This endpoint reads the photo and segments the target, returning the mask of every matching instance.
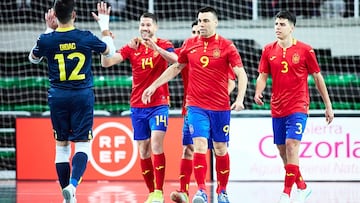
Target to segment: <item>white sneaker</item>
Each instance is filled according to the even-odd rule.
[[[299,203],[305,203],[305,201],[310,195],[312,191],[311,188],[307,187],[306,188],[302,190],[300,189],[297,190],[297,197],[296,202]]]
[[[217,201],[218,199],[218,203],[230,203],[229,198],[228,200],[228,196],[226,192],[227,191],[222,191],[219,195],[218,193]]]
[[[76,189],[72,184],[70,184],[62,190],[62,194],[64,198],[64,202],[67,203],[76,203],[76,199],[75,195]]]
[[[282,193],[280,197],[280,201],[279,199],[278,203],[290,203],[291,202],[290,199],[289,195],[285,193]]]
[[[207,198],[207,194],[202,190],[198,190],[196,194],[194,196],[192,200],[192,203],[208,203]]]

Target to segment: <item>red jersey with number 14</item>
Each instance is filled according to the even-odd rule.
[[[271,112],[273,117],[283,117],[295,113],[308,113],[309,105],[308,75],[315,73],[320,72],[320,68],[317,61],[314,50],[308,45],[294,39],[291,47],[284,49],[279,46],[277,42],[266,45],[263,50],[258,70],[261,73],[266,73],[272,76]]]
[[[132,91],[131,95],[130,102],[131,107],[142,108],[169,104],[169,91],[167,83],[159,87],[152,96],[149,104],[145,105],[141,100],[142,94],[144,90],[148,87],[165,71],[168,66],[168,62],[157,52],[146,46],[141,43],[138,48],[134,49],[126,45],[118,51],[122,56],[124,60],[129,59],[132,69],[133,82],[132,83]],[[161,39],[158,38],[156,42],[157,45],[165,50],[174,49],[173,45],[170,41]]]
[[[243,67],[242,61],[238,51],[232,41],[226,39],[217,34],[209,38],[197,37],[190,38],[185,41],[179,55],[178,63],[188,64],[189,68],[189,81],[186,102],[186,106],[196,106],[205,109],[219,111],[230,110],[230,102],[228,92],[229,69],[236,66]]]

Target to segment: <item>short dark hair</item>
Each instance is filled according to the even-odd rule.
[[[218,18],[218,14],[216,9],[212,7],[206,6],[208,7],[203,7],[198,10],[197,15],[198,17],[199,13],[211,12],[216,18],[217,20]]]
[[[192,23],[191,27],[193,27],[197,25],[198,25],[198,20],[194,20]]]
[[[283,11],[279,11],[275,16],[275,18],[280,18],[287,19],[288,21],[293,23],[295,27],[296,21],[296,16],[292,13],[289,11],[285,10]]]
[[[147,12],[145,13],[144,13],[140,16],[140,20],[142,18],[151,18],[157,25],[158,20],[157,16],[153,13]]]
[[[69,22],[70,21],[72,17],[72,13],[75,9],[75,1],[73,0],[55,0],[54,5],[54,9],[56,16],[59,21],[59,22],[64,24]]]

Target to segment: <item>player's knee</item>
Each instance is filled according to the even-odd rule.
[[[185,159],[192,159],[194,151],[194,149],[193,145],[188,145],[186,146],[185,146],[183,151],[183,155]]]
[[[71,153],[71,146],[69,145],[65,146],[56,146],[56,152],[55,159],[55,163],[60,163],[69,162],[69,160]]]
[[[82,152],[86,154],[88,156],[89,156],[90,150],[90,142],[76,142],[75,145],[75,153]]]

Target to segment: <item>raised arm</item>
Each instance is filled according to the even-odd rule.
[[[99,2],[98,4],[97,2],[97,7],[98,15],[96,15],[93,11],[92,14],[93,18],[98,22],[101,32],[102,36],[102,41],[106,43],[107,44],[107,48],[103,54],[102,52],[101,59],[101,63],[103,67],[108,67],[119,63],[123,61],[121,54],[115,54],[115,47],[112,34],[109,29],[109,18],[111,10],[111,6],[109,8],[105,2]]]
[[[164,84],[172,79],[180,73],[181,71],[185,66],[185,64],[174,63],[165,70],[158,79],[157,79],[146,89],[144,91],[142,95],[142,102],[145,104],[149,103],[151,99],[151,97],[155,92],[158,87]]]
[[[55,9],[51,8],[45,13],[44,17],[46,24],[46,28],[45,33],[49,33],[54,31],[58,26],[54,10]],[[33,50],[35,49],[37,45],[35,44],[33,48],[31,50],[28,57],[29,61],[35,64],[37,64],[41,62],[42,58],[37,57],[33,54]]]
[[[177,62],[178,57],[174,52],[170,52],[158,46],[153,40],[154,39],[144,37],[144,43],[149,47],[155,51],[157,51],[165,60],[171,64]]]

